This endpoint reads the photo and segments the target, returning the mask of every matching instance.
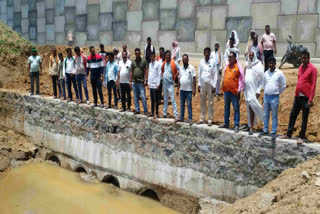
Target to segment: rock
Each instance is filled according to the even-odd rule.
[[[310,135],[307,137],[308,141],[315,142],[316,140],[316,136],[312,135]]]
[[[315,185],[319,187],[320,187],[320,178],[317,178],[315,182]]]
[[[217,213],[225,207],[230,205],[229,204],[222,201],[221,201],[207,197],[206,198],[202,198],[199,200],[199,204],[200,208],[199,214],[215,214]]]
[[[320,177],[320,171],[318,172],[317,172],[314,174],[318,177]]]
[[[307,171],[303,171],[301,174],[303,175],[301,176],[307,180],[309,180],[311,177]]]
[[[9,167],[10,163],[9,157],[8,159],[7,157],[0,154],[0,171],[4,171],[5,170]]]
[[[95,184],[99,182],[96,177],[95,175],[83,173],[80,173],[80,178],[87,183],[93,183]]]
[[[261,195],[261,199],[258,205],[259,209],[265,209],[271,206],[272,206],[274,199],[275,201],[275,196],[273,194],[269,193],[262,193]]]

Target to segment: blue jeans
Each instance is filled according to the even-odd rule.
[[[71,86],[72,84],[75,91],[76,95],[76,99],[79,100],[79,96],[76,82],[75,77],[75,75],[72,75],[68,73],[64,74],[66,75],[66,81],[68,96],[68,98],[72,100],[72,93]]]
[[[76,74],[75,76],[79,93],[80,97],[80,101],[83,101],[82,92],[82,84],[84,89],[84,90],[87,102],[89,99],[87,87],[87,83],[86,79],[87,79],[85,74]]]
[[[169,95],[172,104],[174,116],[175,117],[177,118],[178,116],[178,112],[176,103],[175,99],[174,90],[174,83],[170,83],[170,82],[164,80],[163,83],[163,95],[164,99],[163,114],[165,117],[167,114],[168,103]]]
[[[64,97],[62,98],[66,99],[65,83],[65,80],[64,79],[60,79],[58,82],[59,96],[60,98]]]
[[[269,130],[269,124],[270,110],[272,113],[272,129],[271,134],[276,134],[277,130],[278,122],[278,115],[279,99],[279,95],[264,95],[264,126],[263,130],[264,132],[268,132]]]
[[[234,111],[234,121],[235,127],[239,127],[240,119],[240,113],[239,100],[236,95],[235,95],[229,91],[224,93],[224,109],[225,113],[224,118],[224,123],[227,127],[229,126],[230,108],[230,103],[232,102],[233,107]]]
[[[132,87],[134,95],[135,109],[136,112],[140,112],[139,101],[139,97],[141,97],[142,102],[144,110],[144,113],[146,113],[148,112],[146,98],[145,88],[144,83],[132,83]]]
[[[185,106],[185,101],[187,101],[188,113],[188,119],[191,120],[192,120],[192,91],[188,91],[180,90],[180,119],[183,120],[184,120]]]

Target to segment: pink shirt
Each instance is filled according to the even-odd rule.
[[[315,94],[316,85],[317,79],[317,70],[314,65],[313,66],[310,62],[305,69],[303,66],[304,65],[300,65],[299,69],[297,85],[296,86],[295,96],[299,96],[299,92],[300,93],[309,98],[309,101],[313,101]]]
[[[275,35],[271,32],[268,34],[263,34],[261,41],[263,45],[264,50],[273,50],[274,45],[273,44],[276,40],[276,39]]]

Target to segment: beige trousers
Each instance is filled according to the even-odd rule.
[[[200,119],[201,121],[205,121],[206,116],[207,104],[207,99],[208,101],[208,121],[213,121],[214,105],[214,95],[212,92],[213,87],[210,84],[206,83],[202,86],[200,91],[201,107],[201,114]]]

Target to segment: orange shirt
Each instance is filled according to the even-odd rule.
[[[229,91],[235,95],[237,93],[239,86],[239,79],[241,74],[237,64],[234,64],[233,68],[228,67],[231,65],[228,65],[225,71],[223,89],[221,89],[225,92],[227,92]]]

